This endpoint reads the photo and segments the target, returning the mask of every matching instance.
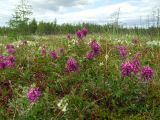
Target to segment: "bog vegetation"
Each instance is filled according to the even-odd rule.
[[[73,25],[69,24],[57,25],[56,20],[52,23],[41,22],[37,23],[35,19],[30,21],[28,17],[31,13],[30,8],[31,7],[22,1],[21,5],[17,7],[15,14],[9,22],[10,27],[1,27],[0,32],[0,92],[0,120],[7,120],[13,119],[18,120],[38,120],[42,119],[47,120],[73,120],[77,119],[82,120],[115,120],[119,119],[128,120],[160,120],[160,69],[160,40],[159,35],[160,29],[155,27],[146,29],[144,28],[123,28],[114,24],[108,25],[98,25],[83,23],[85,24]],[[24,12],[22,5],[26,7]],[[22,13],[18,11],[23,11]]]

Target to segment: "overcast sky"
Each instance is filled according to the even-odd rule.
[[[28,0],[30,4],[31,4],[33,9],[32,11],[33,13],[32,18],[34,17],[38,21],[52,21],[56,18],[58,23],[60,24],[65,23],[70,23],[89,22],[103,24],[113,21],[114,17],[114,13],[118,11],[120,9],[119,21],[123,24],[128,25],[136,25],[140,24],[140,15],[141,17],[141,22],[142,24],[146,24],[149,15],[150,22],[151,22],[153,18],[153,14],[152,10],[157,11],[157,8],[160,8],[160,0]],[[0,0],[0,26],[6,25],[6,24],[11,17],[17,4],[19,3],[19,0]]]

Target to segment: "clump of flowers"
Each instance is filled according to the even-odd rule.
[[[78,64],[76,60],[77,59],[75,59],[72,57],[71,57],[67,60],[67,64],[66,67],[67,71],[72,72],[74,72],[78,70]]]
[[[81,40],[82,38],[83,40],[83,36],[84,37],[82,32],[80,30],[76,32],[77,38]]]
[[[146,80],[150,80],[153,76],[153,74],[154,72],[152,68],[148,66],[144,66],[142,69],[141,74],[142,79]]]
[[[97,42],[96,40],[92,40],[90,44],[91,48],[94,53],[94,55],[99,55],[100,53],[100,46]]]
[[[5,63],[6,67],[10,68],[13,67],[14,67],[15,63],[16,60],[14,56],[9,56],[5,57]]]
[[[88,33],[88,29],[84,28],[82,30],[81,28],[81,32],[83,33],[83,36],[85,36],[85,38]]]
[[[6,47],[8,54],[15,54],[16,52],[15,47],[14,49],[14,45],[10,44],[7,44]]]
[[[6,49],[14,49],[14,45],[10,44],[7,44],[6,47]]]
[[[76,32],[76,34],[79,40],[80,39],[81,40],[82,38],[83,40],[84,36],[85,38],[88,33],[88,29],[84,28]]]
[[[141,65],[140,60],[141,53],[139,52],[137,52],[132,59],[131,62],[133,65],[133,71],[136,75],[141,69]]]
[[[16,60],[14,56],[0,56],[0,69],[2,69],[14,67],[15,63]]]
[[[6,66],[4,62],[0,62],[0,70],[5,68],[5,66]]]
[[[52,51],[51,50],[50,55],[52,59],[56,59],[57,57],[57,55],[56,51]]]
[[[41,95],[41,92],[39,88],[37,87],[31,87],[28,91],[27,96],[29,101],[32,103],[36,102]]]
[[[15,56],[9,56],[6,58],[12,62],[15,62],[16,60]]]
[[[140,62],[140,58],[141,54],[140,52],[137,52],[131,60],[124,63],[122,63],[121,68],[122,77],[123,76],[130,76],[132,72],[136,75],[137,75],[137,74],[141,76],[142,79],[146,80],[150,80],[153,76],[154,71],[153,70],[151,67],[147,66],[144,66],[142,69],[142,66]]]
[[[126,58],[127,54],[127,47],[125,46],[117,46],[119,53],[122,58]]]
[[[4,57],[5,56],[0,56],[0,69],[4,69],[5,68]]]
[[[94,56],[94,52],[92,51],[90,51],[86,53],[86,58],[88,59],[92,59]]]
[[[13,48],[11,48],[7,50],[8,54],[15,54],[16,52],[17,51]]]
[[[122,77],[123,76],[130,76],[133,71],[133,67],[134,68],[132,63],[128,61],[124,63],[122,63],[121,68]]]

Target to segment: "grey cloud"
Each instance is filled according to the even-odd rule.
[[[108,19],[110,18],[110,14],[109,10],[105,15],[104,12],[98,10],[100,8],[104,6],[105,4],[106,8],[110,5],[115,4],[122,3],[126,3],[132,6],[130,7],[132,8],[121,8],[120,13],[120,22],[125,23],[129,25],[139,24],[139,19],[140,16],[144,17],[143,19],[143,23],[146,24],[146,19],[149,14],[150,18],[152,17],[152,10],[157,11],[157,8],[160,8],[160,0],[124,0],[120,2],[114,2],[107,0],[27,0],[30,2],[28,3],[32,5],[33,11],[33,16],[30,16],[36,18],[39,22],[40,20],[49,21],[53,21],[56,17],[59,23],[61,23],[70,22],[68,23],[73,23],[81,21],[100,23],[105,23],[112,20]],[[20,0],[0,0],[0,10],[1,8],[0,15],[0,26],[6,25],[6,23],[12,15],[14,12],[15,5],[17,5],[19,1]],[[96,5],[92,6],[92,3],[97,3],[94,1],[103,2],[103,5]],[[112,13],[118,10],[114,9],[114,7],[112,12],[112,8],[111,11]],[[97,13],[95,9],[97,9],[98,11]],[[94,16],[91,15],[94,14]]]
[[[60,7],[65,7],[63,8],[76,6],[83,5],[81,6],[89,4],[88,0],[34,0],[32,1],[31,1],[33,8],[38,9],[36,8],[41,9],[56,11],[56,12],[58,11]]]

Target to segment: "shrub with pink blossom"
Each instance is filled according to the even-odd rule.
[[[31,87],[28,91],[27,96],[29,101],[32,103],[36,102],[41,95],[41,92],[39,88],[37,87]]]

